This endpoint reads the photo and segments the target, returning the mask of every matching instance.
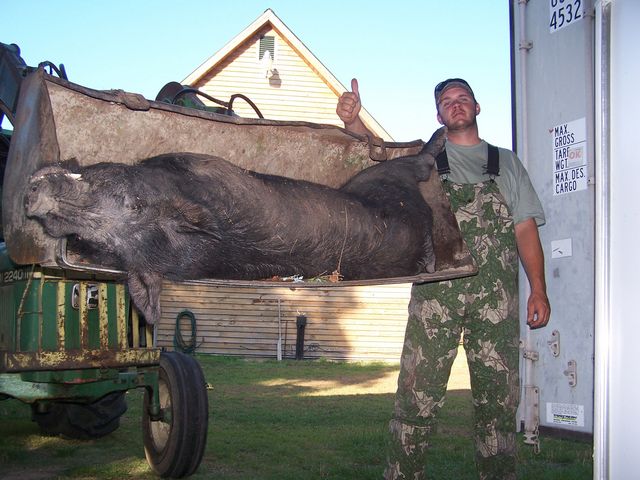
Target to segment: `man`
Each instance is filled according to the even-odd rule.
[[[493,148],[480,138],[476,118],[481,110],[470,86],[464,79],[454,78],[439,83],[434,90],[438,121],[447,127],[446,155],[438,157],[438,170],[463,236],[479,267],[478,276],[435,283],[415,284],[412,290],[393,417],[389,425],[390,438],[385,479],[426,479],[431,434],[435,429],[436,414],[443,404],[448,380],[461,335],[469,364],[474,410],[474,436],[476,451],[476,465],[481,479],[515,479],[515,418],[519,395],[518,254],[529,280],[531,291],[527,305],[527,323],[530,329],[544,327],[549,321],[550,307],[546,292],[543,253],[538,234],[538,225],[544,223],[544,213],[524,167],[511,150]],[[352,90],[341,95],[336,111],[348,130],[362,134],[371,134],[359,117],[361,106],[357,80],[353,79]]]

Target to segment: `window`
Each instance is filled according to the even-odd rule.
[[[269,50],[272,60],[275,59],[275,38],[276,37],[272,36],[265,35],[260,38],[259,49],[259,53],[258,60],[261,61],[264,57],[265,52]]]

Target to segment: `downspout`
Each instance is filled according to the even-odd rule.
[[[536,453],[540,452],[539,431],[540,416],[539,409],[539,389],[534,383],[534,375],[535,363],[539,358],[539,353],[535,350],[532,342],[530,329],[526,325],[524,335],[520,342],[524,362],[522,380],[523,389],[524,443],[533,446]],[[520,93],[520,128],[521,150],[518,154],[525,168],[528,168],[528,113],[527,90],[527,55],[533,44],[526,37],[526,6],[529,0],[518,0],[519,36],[519,61]],[[525,288],[527,298],[531,294],[528,282]]]

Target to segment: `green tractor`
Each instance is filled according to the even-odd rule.
[[[0,245],[0,400],[17,399],[30,405],[33,419],[44,434],[81,439],[100,438],[118,429],[121,415],[126,411],[126,390],[144,388],[142,434],[146,458],[152,469],[161,477],[180,478],[193,474],[201,462],[207,438],[208,404],[206,385],[201,368],[194,358],[179,352],[163,352],[155,346],[153,328],[145,323],[131,304],[122,276],[108,273],[51,267],[40,263],[13,263],[2,237]],[[18,98],[24,79],[46,69],[66,80],[65,68],[45,62],[35,69],[26,65],[17,46],[0,44],[0,123],[4,115],[14,127],[13,131],[3,130],[0,139],[0,173],[4,179],[3,190],[6,195],[9,170],[19,168],[11,162],[12,135],[24,134],[25,125],[15,118],[20,106]]]

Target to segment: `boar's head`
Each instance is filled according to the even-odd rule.
[[[27,192],[24,199],[24,206],[27,217],[36,219],[40,222],[48,234],[57,238],[77,233],[77,218],[78,212],[86,207],[88,195],[88,184],[83,181],[81,176],[61,167],[46,167],[36,172],[30,179]]]
[[[163,276],[174,269],[174,265],[179,259],[175,252],[188,251],[190,243],[201,252],[206,240],[217,241],[221,238],[218,227],[211,215],[196,201],[191,200],[175,187],[164,186],[165,174],[149,174],[149,169],[114,163],[77,168],[46,167],[34,173],[30,180],[24,199],[25,214],[40,223],[47,234],[55,238],[69,237],[75,249],[83,254],[89,252],[85,258],[92,263],[103,266],[113,266],[128,273],[129,291],[134,302],[150,324],[160,318],[159,295]],[[191,189],[187,182],[182,182],[186,190]]]
[[[134,187],[133,183],[121,165],[113,165],[107,172],[101,164],[92,167],[72,170],[60,167],[46,167],[34,173],[29,182],[28,189],[24,199],[25,212],[28,217],[37,220],[43,227],[46,233],[53,237],[77,236],[81,240],[115,251],[124,244],[136,226],[148,223],[150,218],[154,218],[155,213],[140,196]]]

